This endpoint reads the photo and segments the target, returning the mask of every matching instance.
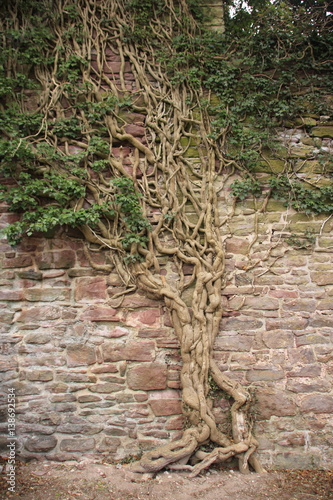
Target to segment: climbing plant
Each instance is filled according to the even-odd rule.
[[[146,453],[130,467],[138,472],[155,472],[165,467],[187,462],[194,454],[197,462],[192,471],[193,476],[215,461],[238,456],[240,471],[263,470],[255,454],[257,445],[247,413],[251,397],[247,390],[221,372],[213,358],[213,347],[223,313],[221,291],[226,282],[224,241],[229,233],[228,223],[234,211],[219,219],[218,195],[233,174],[240,178],[230,187],[236,201],[252,196],[266,200],[268,196],[278,196],[297,209],[318,213],[332,211],[333,192],[330,186],[306,188],[288,163],[282,176],[256,179],[255,167],[264,149],[280,154],[270,132],[273,128],[311,108],[314,113],[320,111],[324,94],[331,90],[332,49],[329,22],[316,10],[283,3],[257,2],[251,14],[237,10],[234,18],[226,12],[227,32],[219,34],[208,29],[209,14],[199,0],[9,0],[3,5],[0,26],[3,49],[0,55],[1,132],[0,153],[2,180],[2,198],[21,218],[5,230],[10,245],[18,244],[23,237],[67,226],[79,228],[85,241],[91,265],[110,272],[116,269],[126,285],[139,288],[149,296],[163,301],[169,311],[180,346],[182,363],[181,377],[182,397],[188,424],[181,438]],[[218,426],[214,416],[212,382],[232,399],[230,436]],[[109,252],[111,265],[103,266],[94,263],[92,249]],[[138,114],[145,126],[145,139],[137,136],[129,126]],[[174,264],[179,280],[169,279],[163,268],[167,259]],[[191,308],[185,303],[184,294],[191,285],[193,292]],[[107,63],[110,54],[116,56],[118,68]],[[211,452],[200,448],[209,441],[215,445]],[[192,269],[191,278],[185,277],[184,266]],[[127,75],[133,74],[133,86],[129,89]]]

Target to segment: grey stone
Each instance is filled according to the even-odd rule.
[[[295,415],[297,411],[297,407],[295,403],[284,391],[273,389],[264,389],[256,393],[255,409],[257,414],[257,420],[263,420],[268,419],[273,416],[277,416],[282,417],[291,416]]]
[[[275,454],[273,459],[274,463],[274,467],[278,469],[290,469],[292,470],[296,468],[305,470],[314,469],[320,467],[320,456],[316,454],[312,453],[301,453],[286,452]]]
[[[314,394],[304,398],[301,402],[301,408],[303,412],[326,413],[333,413],[333,395]]]
[[[44,453],[49,451],[53,449],[57,444],[57,439],[53,436],[35,436],[25,440],[24,445],[27,450],[31,452],[40,452],[38,453],[44,452]]]
[[[250,382],[261,381],[270,381],[279,380],[284,378],[284,372],[273,367],[274,368],[268,369],[255,369],[249,370],[247,374],[247,378]]]
[[[98,384],[94,384],[89,387],[89,390],[93,392],[102,393],[107,393],[116,392],[124,390],[124,389],[123,385],[118,384],[114,383],[100,383]]]
[[[263,322],[259,320],[246,319],[230,318],[224,318],[221,323],[221,327],[222,331],[241,331],[256,330],[260,329],[263,325]]]
[[[289,347],[294,347],[294,336],[292,332],[287,332],[283,330],[272,330],[263,333],[263,337],[262,339],[265,345],[270,348],[277,349]]]
[[[95,439],[91,438],[83,439],[85,438],[75,438],[73,439],[63,439],[60,444],[60,450],[62,451],[75,452],[83,452],[91,450],[95,448]]]

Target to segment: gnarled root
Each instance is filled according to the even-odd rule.
[[[140,460],[131,464],[127,468],[134,472],[140,472],[144,473],[149,472],[157,472],[172,463],[178,462],[187,457],[189,457],[193,454],[199,443],[207,439],[209,432],[208,426],[204,426],[200,433],[199,429],[193,428],[187,429],[184,433],[181,439],[178,440],[159,447],[151,451],[144,453]]]
[[[189,471],[191,477],[195,477],[215,462],[220,463],[224,462],[232,457],[238,457],[239,467],[240,472],[245,473],[249,472],[249,463],[255,472],[262,473],[265,471],[254,454],[258,444],[252,435],[244,412],[240,409],[245,403],[244,390],[237,384],[230,382],[230,389],[234,392],[234,396],[236,400],[232,407],[233,429],[233,440],[226,440],[227,444],[224,446],[218,446],[210,452],[199,451],[198,448],[201,444],[206,443],[210,440],[214,442],[217,436],[216,429],[204,423],[192,427],[184,431],[182,438],[176,441],[166,444],[148,452],[144,453],[140,460],[126,467],[133,472],[146,473],[155,473],[166,467],[175,470],[185,470]],[[192,456],[199,461],[193,466],[187,464],[187,463]],[[219,369],[214,365],[214,373],[217,379],[219,379]],[[223,374],[224,389],[226,388],[229,382]],[[237,392],[241,393],[242,405],[237,397]]]

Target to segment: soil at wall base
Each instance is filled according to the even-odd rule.
[[[188,478],[188,472],[162,471],[152,478],[131,473],[120,465],[83,461],[58,463],[45,461],[24,463],[18,461],[16,465],[15,492],[8,491],[6,468],[7,460],[0,459],[0,499],[47,500],[189,500],[303,500],[333,500],[333,471],[313,470],[273,471],[260,475],[252,473],[246,476],[230,468],[224,467],[215,467],[195,478]]]

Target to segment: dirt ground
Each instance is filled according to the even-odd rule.
[[[0,498],[14,500],[18,499],[31,500],[195,500],[199,499],[206,500],[333,500],[333,471],[271,471],[261,475],[253,473],[245,476],[230,468],[215,467],[195,478],[189,478],[187,472],[160,472],[154,478],[149,478],[129,472],[124,466],[89,462],[67,462],[63,463],[43,462],[17,463],[15,492],[9,492],[6,477],[6,463],[3,459],[0,463]]]

